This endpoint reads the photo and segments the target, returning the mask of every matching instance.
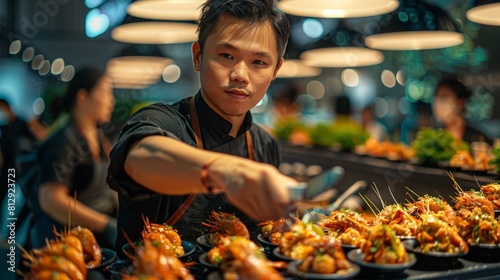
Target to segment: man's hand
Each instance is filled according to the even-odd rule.
[[[297,184],[297,181],[290,177],[283,175],[273,166],[268,164],[258,163],[252,161],[235,159],[225,160],[216,160],[210,167],[209,172],[209,180],[214,184],[222,188],[232,204],[244,212],[251,218],[257,221],[262,221],[284,217],[288,214],[286,211],[291,202],[288,187]]]

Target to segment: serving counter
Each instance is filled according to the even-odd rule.
[[[307,166],[318,165],[325,169],[335,166],[340,166],[345,169],[345,173],[340,182],[335,186],[340,194],[354,183],[360,180],[365,180],[371,185],[376,185],[382,198],[386,203],[405,202],[416,198],[416,194],[420,195],[429,194],[435,196],[439,195],[451,202],[450,197],[457,195],[447,169],[443,168],[426,166],[405,162],[401,162],[330,150],[325,148],[296,146],[284,142],[281,143],[283,161],[291,164],[299,162]],[[362,268],[360,274],[352,279],[487,279],[500,279],[500,246],[496,246],[493,251],[494,257],[478,260],[467,256],[461,257],[449,267],[431,267],[419,265],[418,256],[416,265],[404,270],[401,274],[388,276],[381,273],[368,273]],[[484,172],[470,172],[458,170],[451,173],[463,190],[478,189],[480,185],[499,181],[498,175]],[[205,252],[203,248],[197,246],[196,250],[183,261],[190,264],[189,269],[196,279],[209,279],[216,280],[221,279],[221,274],[216,270],[203,264],[199,259]],[[104,279],[122,279],[123,274],[130,274],[133,270],[131,260],[123,259],[114,262],[104,270],[102,275]],[[367,188],[362,194],[380,206],[380,200],[371,188]],[[280,260],[265,243],[260,242],[263,250],[270,260]],[[301,279],[286,272],[282,271],[283,276],[287,279]],[[320,278],[324,279],[342,279],[340,278]]]
[[[307,166],[318,165],[324,169],[338,165],[345,169],[345,175],[336,186],[340,193],[359,180],[364,180],[370,185],[376,185],[384,201],[390,204],[394,203],[395,198],[400,204],[412,199],[408,189],[421,196],[427,194],[434,196],[441,196],[451,203],[450,197],[456,196],[456,191],[453,186],[453,182],[447,172],[450,172],[463,190],[478,189],[481,185],[500,181],[499,175],[488,173],[484,171],[471,171],[453,170],[436,166],[422,166],[418,164],[401,161],[393,161],[383,158],[378,158],[346,152],[336,151],[320,147],[311,147],[291,145],[287,142],[281,142],[283,162],[292,163],[299,162]],[[367,188],[362,194],[380,206],[380,200],[371,188]],[[416,194],[411,195],[416,200]]]

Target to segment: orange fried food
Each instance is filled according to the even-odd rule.
[[[131,256],[134,266],[134,271],[132,276],[125,276],[123,279],[133,280],[138,279],[165,279],[188,280],[194,280],[194,278],[184,264],[175,256],[163,254],[153,242],[149,240],[144,240],[143,246],[135,247],[135,255]]]
[[[485,195],[488,200],[492,202],[495,210],[500,210],[500,184],[498,183],[489,183],[491,184],[482,185],[481,190]]]
[[[442,212],[444,213],[442,219],[452,226],[456,224],[456,214],[453,208],[449,205],[447,201],[439,197],[435,197],[428,195],[420,196],[417,201],[413,203],[406,204],[407,209],[416,215],[419,216],[423,214],[428,214]]]
[[[87,274],[87,270],[100,265],[102,260],[102,252],[93,234],[89,229],[81,227],[76,227],[70,231],[62,233],[55,233],[58,237],[54,240],[48,241],[46,246],[39,249],[35,249],[31,252],[24,252],[23,256],[25,260],[25,265],[31,269],[25,276],[26,279],[71,279],[73,280],[86,279]]]
[[[258,225],[262,227],[261,230],[264,235],[264,236],[268,237],[270,242],[275,244],[279,244],[279,240],[282,236],[282,233],[285,227],[285,218],[281,218],[277,220],[270,220],[263,222],[259,223]]]
[[[460,252],[467,253],[469,249],[467,244],[460,235],[457,228],[451,226],[444,220],[445,212],[440,212],[436,213],[421,214],[422,223],[419,228],[419,232],[416,239],[419,241],[420,245],[419,249],[423,252],[435,252],[458,253]]]
[[[184,254],[184,249],[182,246],[182,241],[179,235],[175,229],[169,225],[163,224],[150,223],[147,217],[144,222],[145,222],[145,228],[142,233],[143,240],[148,240],[158,245],[157,247],[162,250],[165,255],[171,255],[180,256]]]
[[[258,246],[247,238],[240,236],[223,236],[217,246],[211,249],[208,253],[207,257],[209,262],[220,266],[223,271],[223,279],[281,279],[285,279],[274,267],[286,268],[286,263],[282,262],[272,262],[268,260]]]
[[[366,242],[360,248],[365,256],[364,261],[382,264],[389,264],[404,263],[409,261],[408,255],[406,254],[406,250],[401,241],[396,235],[395,231],[386,225],[379,224],[369,228],[367,232]]]
[[[500,244],[500,229],[499,222],[495,219],[494,215],[487,212],[483,211],[483,208],[478,207],[469,211],[458,223],[458,228],[462,237],[467,243],[484,244]]]
[[[207,221],[202,223],[205,226],[209,227],[211,232],[210,241],[211,245],[216,245],[219,241],[219,236],[241,236],[249,239],[250,237],[249,231],[243,222],[233,214],[228,214],[230,213],[212,211],[211,215]]]

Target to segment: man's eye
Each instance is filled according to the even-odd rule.
[[[233,57],[233,56],[227,53],[222,53],[221,56],[228,59],[232,59]]]
[[[259,65],[266,65],[266,62],[265,62],[261,60],[256,60],[252,63]]]

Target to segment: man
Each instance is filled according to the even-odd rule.
[[[200,223],[206,220],[212,210],[233,213],[246,223],[254,237],[259,230],[254,221],[283,217],[290,200],[287,186],[294,185],[296,181],[279,173],[279,152],[277,143],[261,128],[252,124],[252,117],[249,110],[261,100],[282,64],[289,33],[289,22],[283,14],[274,9],[274,0],[210,0],[202,5],[197,41],[192,46],[193,68],[200,73],[201,90],[192,98],[186,98],[172,105],[156,104],[144,108],[131,117],[122,130],[117,143],[112,151],[108,182],[119,193],[118,234],[116,245],[118,249],[126,243],[125,234],[132,240],[140,240],[144,216],[152,222],[174,224],[184,240],[193,242],[196,237],[209,231]],[[233,206],[243,211],[251,220]]]

